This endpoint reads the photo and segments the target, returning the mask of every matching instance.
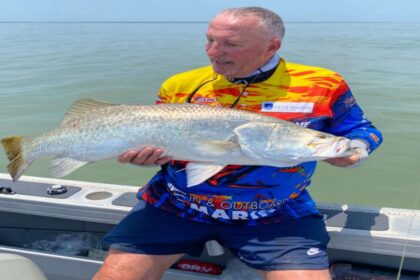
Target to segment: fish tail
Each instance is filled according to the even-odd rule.
[[[1,140],[2,145],[9,160],[8,170],[15,183],[23,173],[28,167],[30,164],[26,159],[25,161],[24,155],[22,149],[22,145],[28,137],[16,136],[13,137],[5,138]]]

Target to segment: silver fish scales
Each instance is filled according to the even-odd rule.
[[[351,155],[350,140],[302,127],[293,123],[264,115],[246,111],[220,107],[191,104],[129,105],[111,104],[89,99],[83,99],[74,103],[59,126],[52,130],[34,137],[17,136],[2,139],[3,146],[10,161],[8,168],[12,178],[16,181],[34,160],[53,155],[50,172],[53,177],[64,177],[85,164],[106,159],[114,158],[128,150],[152,145],[164,148],[165,154],[171,156],[175,159],[188,161],[186,170],[188,186],[193,186],[199,184],[215,174],[228,164],[243,165],[268,165],[280,167],[293,166],[303,162]]]

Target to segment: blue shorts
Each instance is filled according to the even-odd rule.
[[[156,208],[141,200],[127,216],[104,237],[103,243],[115,249],[132,253],[156,255],[165,255],[185,253],[195,256],[200,256],[206,242],[210,240],[216,240],[223,246],[230,249],[233,254],[250,267],[261,270],[300,270],[327,269],[329,265],[326,249],[329,239],[325,224],[321,216],[310,216],[295,220],[288,220],[280,223],[264,225],[251,226],[224,224],[211,224],[198,222],[179,217],[173,214]]]

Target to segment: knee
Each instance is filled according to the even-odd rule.
[[[111,249],[102,266],[92,280],[152,280],[161,279],[166,269],[182,256],[182,254],[176,255],[160,256],[154,255],[136,254],[124,252],[113,249]]]
[[[104,261],[102,266],[92,279],[93,280],[135,280],[146,279],[140,272],[135,269],[142,266],[142,262],[132,254],[112,249],[111,249]]]
[[[140,271],[135,269],[127,269],[126,267],[110,266],[104,264],[100,269],[94,276],[91,280],[155,280],[163,278],[164,271],[148,270],[144,270]]]

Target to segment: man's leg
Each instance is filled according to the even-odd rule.
[[[331,280],[331,277],[328,269],[323,269],[325,270],[295,270],[273,271],[260,271],[263,275],[265,280],[297,280],[295,279],[304,280]]]
[[[104,237],[102,241],[105,246],[109,246],[110,249],[102,267],[94,278],[96,280],[115,280],[119,279],[124,280],[150,280],[155,280],[160,279],[165,270],[178,260],[183,254],[187,253],[194,256],[199,256],[204,248],[205,242],[213,233],[209,230],[209,226],[182,218],[149,205],[140,200],[130,213]]]
[[[125,252],[114,249],[111,249],[106,258],[102,267],[94,277],[93,280],[157,280],[162,278],[164,272],[184,254],[166,255],[149,255],[130,253]]]
[[[223,235],[217,235],[219,243],[228,248],[244,263],[250,267],[256,269],[261,272],[265,279],[269,280],[308,279],[331,280],[328,269],[329,265],[327,250],[327,246],[329,238],[325,223],[320,215],[312,215],[298,219],[290,219],[283,222],[271,224],[245,227],[231,226],[223,231]]]

